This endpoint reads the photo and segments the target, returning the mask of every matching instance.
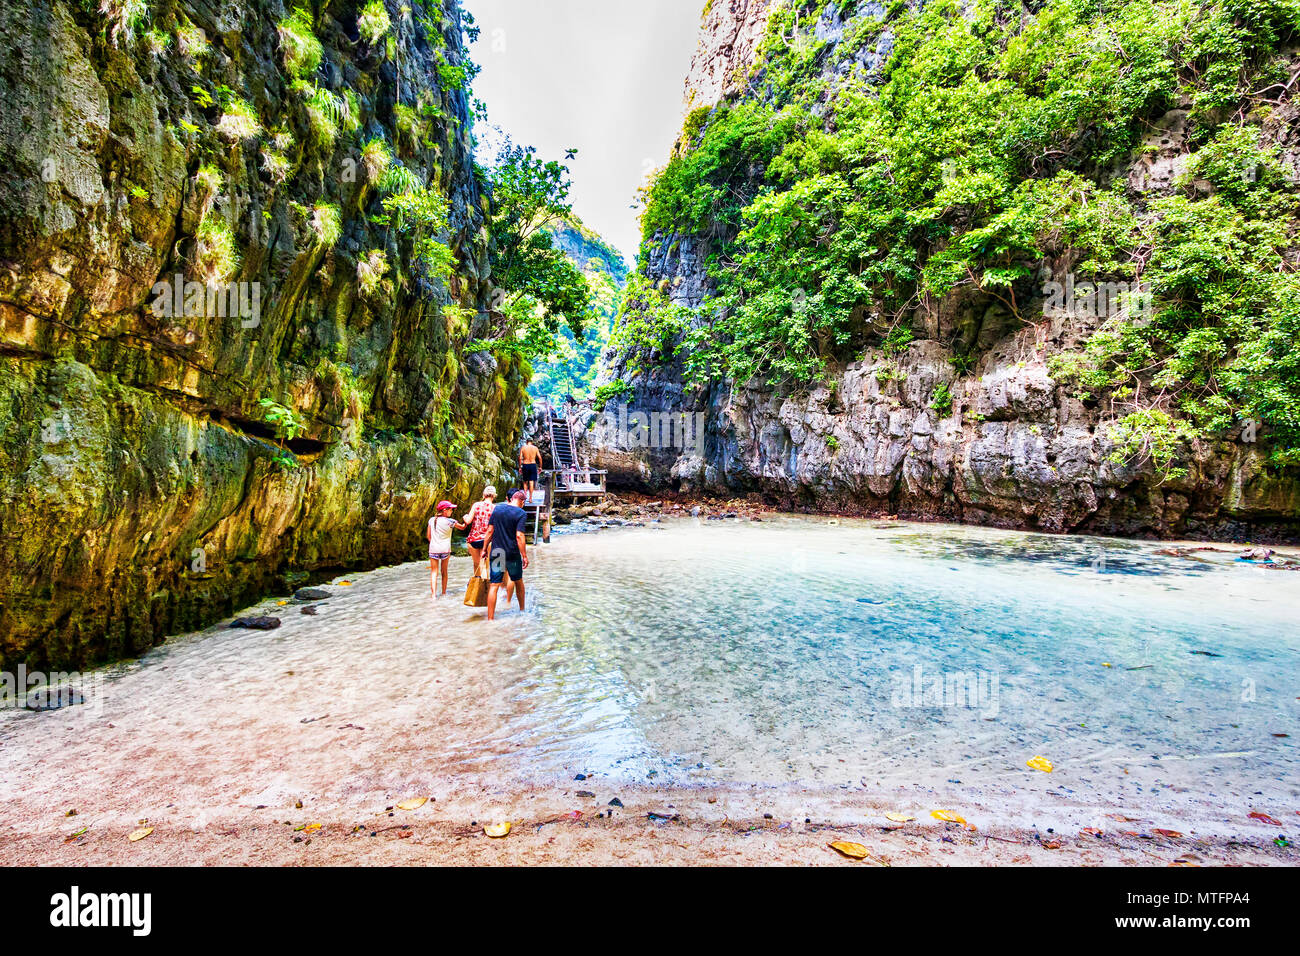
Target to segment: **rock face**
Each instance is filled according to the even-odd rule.
[[[480,353],[461,360],[462,348],[486,322],[490,288],[484,195],[472,170],[467,96],[454,75],[464,58],[459,9],[404,18],[392,3],[390,43],[357,38],[358,3],[333,4],[313,25],[322,47],[319,68],[294,77],[285,64],[293,46],[282,25],[291,10],[275,0],[256,0],[239,12],[204,3],[151,5],[150,33],[119,29],[90,3],[0,0],[0,159],[6,171],[0,195],[0,664],[77,666],[134,654],[176,631],[204,625],[274,589],[287,589],[329,569],[362,568],[419,556],[431,506],[443,495],[462,501],[508,469],[522,422],[524,371]],[[450,280],[429,279],[410,262],[410,237],[399,222],[384,222],[378,187],[362,161],[360,144],[378,136],[417,178],[447,196],[449,227],[440,235],[457,259]],[[216,312],[210,297],[197,314],[159,315],[157,283],[197,279],[212,250],[195,237],[217,218],[226,223],[237,267],[227,278],[256,290],[260,314]],[[387,257],[382,280],[362,290],[357,266],[377,250]],[[292,412],[303,426],[293,437],[277,429],[264,398]],[[321,133],[321,90],[334,110],[335,137]],[[258,129],[240,129],[236,97],[252,107]],[[337,208],[337,238],[332,233],[323,206]]]
[[[725,96],[738,94],[743,88],[745,75],[766,27],[769,0],[711,0],[706,7],[701,26],[700,38],[686,81],[685,103],[689,110],[712,106]]]
[[[956,294],[919,310],[913,325],[924,334],[898,352],[868,349],[858,361],[830,366],[826,383],[804,393],[723,382],[699,387],[686,384],[680,362],[636,362],[631,355],[608,353],[597,383],[627,382],[626,408],[611,404],[601,415],[592,414],[583,441],[594,466],[609,469],[611,487],[758,495],[784,506],[958,521],[1057,532],[1279,539],[1300,538],[1300,485],[1265,468],[1259,451],[1236,434],[1197,444],[1185,478],[1163,482],[1148,468],[1117,465],[1098,411],[1076,400],[1048,374],[1048,358],[1079,345],[1101,320],[1042,318],[1042,301],[1033,306],[1041,320],[1027,325],[1013,320],[996,298]],[[707,17],[688,88],[700,102],[741,92],[716,78],[745,72],[768,11],[765,4],[716,3]],[[717,235],[660,234],[649,238],[643,252],[643,272],[675,305],[698,308],[712,290],[704,263],[717,246]],[[1166,189],[1186,152],[1181,110],[1159,119],[1126,174],[1135,188]],[[856,56],[836,59],[834,69],[870,79],[887,59],[894,39],[884,24]],[[682,441],[625,425],[639,415],[643,426],[650,416],[700,416],[705,424],[702,442]],[[809,30],[833,46],[847,27],[835,4],[827,4]],[[858,17],[882,15],[882,4],[858,4]],[[979,362],[960,371],[954,356],[974,353]],[[742,95],[762,95],[761,79]]]

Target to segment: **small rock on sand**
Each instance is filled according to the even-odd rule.
[[[281,619],[274,617],[265,616],[259,617],[238,618],[231,622],[228,628],[241,628],[267,631],[276,629],[281,626]]]

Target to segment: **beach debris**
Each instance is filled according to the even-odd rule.
[[[1041,756],[1035,756],[1026,762],[1027,767],[1047,773],[1051,773],[1054,768],[1052,762],[1045,757]]]
[[[300,724],[310,724],[325,719],[331,715],[327,713],[318,717],[309,717],[300,719]]]
[[[1061,841],[1052,839],[1054,840],[1040,840],[1040,844],[1044,849],[1053,850],[1057,850],[1061,848]]]
[[[488,824],[483,827],[483,831],[489,838],[504,838],[511,832],[512,824],[508,821],[498,823]]]
[[[154,831],[154,827],[142,827],[132,832],[128,837],[129,842],[138,842],[151,835]]]
[[[587,775],[583,773],[577,773],[574,778],[575,781],[583,781],[587,779]]]
[[[1280,848],[1289,848],[1292,844],[1282,835],[1280,835],[1273,840],[1274,844]]]
[[[67,836],[63,841],[65,844],[77,841],[89,831],[90,827],[88,826],[82,828]]]
[[[1169,864],[1170,867],[1200,867],[1200,858],[1193,854],[1183,854]]]
[[[1181,838],[1184,836],[1181,832],[1173,830],[1160,828],[1152,828],[1154,833],[1173,839]]]
[[[330,592],[316,588],[303,588],[294,592],[293,597],[297,600],[308,602],[315,602],[327,600],[332,596]]]
[[[892,822],[901,823],[911,822],[915,820],[915,817],[906,814],[895,812],[885,812],[885,817]]]
[[[595,796],[594,792],[589,791],[585,790],[579,790],[576,795],[580,798],[594,798]]]
[[[1193,655],[1197,655],[1212,658],[1219,658],[1223,655],[1214,652],[1202,650],[1193,650],[1189,652]]]
[[[1103,831],[1100,829],[1092,827],[1086,827],[1081,829],[1080,833],[1093,836],[1099,838],[1103,836]]]
[[[229,629],[239,628],[268,631],[281,627],[281,618],[266,616],[237,618],[228,625]]]
[[[827,845],[842,855],[853,859],[862,860],[870,857],[870,852],[867,847],[854,842],[840,841],[835,841]]]
[[[302,615],[315,616],[318,614],[318,605],[309,605],[301,608]]]
[[[405,811],[414,811],[425,805],[428,801],[428,797],[415,797],[396,803],[397,809]]]
[[[317,832],[321,829],[323,825],[317,822],[308,823],[294,828],[294,832],[302,832],[308,834]]]
[[[1265,813],[1254,811],[1248,814],[1249,818],[1257,820],[1272,826],[1283,826],[1280,821]]]
[[[1272,549],[1264,547],[1252,548],[1240,552],[1239,560],[1246,561],[1250,561],[1267,562],[1271,561],[1274,553]]]
[[[619,798],[615,797],[609,801],[607,805],[613,807],[623,808],[625,806]]]
[[[947,810],[934,810],[931,815],[933,818],[947,822],[957,823],[962,825],[972,832],[978,828],[971,824],[962,817],[953,811]]]

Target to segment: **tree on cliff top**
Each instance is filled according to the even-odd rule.
[[[584,275],[554,242],[547,224],[570,216],[568,168],[561,163],[538,159],[535,148],[518,146],[506,141],[493,166],[486,170],[493,198],[490,226],[493,252],[492,273],[496,288],[492,302],[494,323],[490,339],[480,347],[523,354],[527,359],[545,358],[553,353],[561,327],[566,324],[578,339],[594,316],[595,294]]]

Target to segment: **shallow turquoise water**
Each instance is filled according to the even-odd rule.
[[[691,521],[561,536],[532,552],[527,607],[490,623],[458,598],[431,599],[426,565],[410,564],[352,576],[310,617],[271,598],[246,612],[281,616],[284,626],[269,633],[214,628],[173,639],[140,660],[108,669],[85,705],[50,713],[0,712],[0,792],[17,795],[37,813],[74,795],[130,820],[183,808],[290,806],[298,799],[368,806],[376,791],[411,794],[452,787],[574,786],[574,776],[657,784],[779,784],[795,791],[849,787],[921,805],[982,805],[988,813],[1054,807],[1163,809],[1237,829],[1255,808],[1289,820],[1299,807],[1300,572],[1268,570],[1208,551],[1189,559],[1158,554],[1162,545],[939,526],[779,518],[756,523]],[[454,558],[452,592],[464,587],[469,559]],[[1056,764],[1051,775],[1024,766],[1036,754]]]
[[[1024,761],[1041,753],[1058,765],[1053,782],[1141,793],[1144,788],[1225,786],[1248,794],[1265,786],[1294,794],[1299,778],[1294,735],[1300,694],[1300,573],[1264,569],[1209,551],[1192,560],[1156,554],[1161,545],[1104,539],[1054,537],[954,527],[779,519],[762,522],[681,522],[667,530],[618,530],[584,535],[541,555],[535,609],[516,623],[528,663],[511,696],[523,708],[496,740],[511,764],[558,772],[585,771],[642,779],[795,782],[853,786],[923,782],[977,784],[1034,777]]]

